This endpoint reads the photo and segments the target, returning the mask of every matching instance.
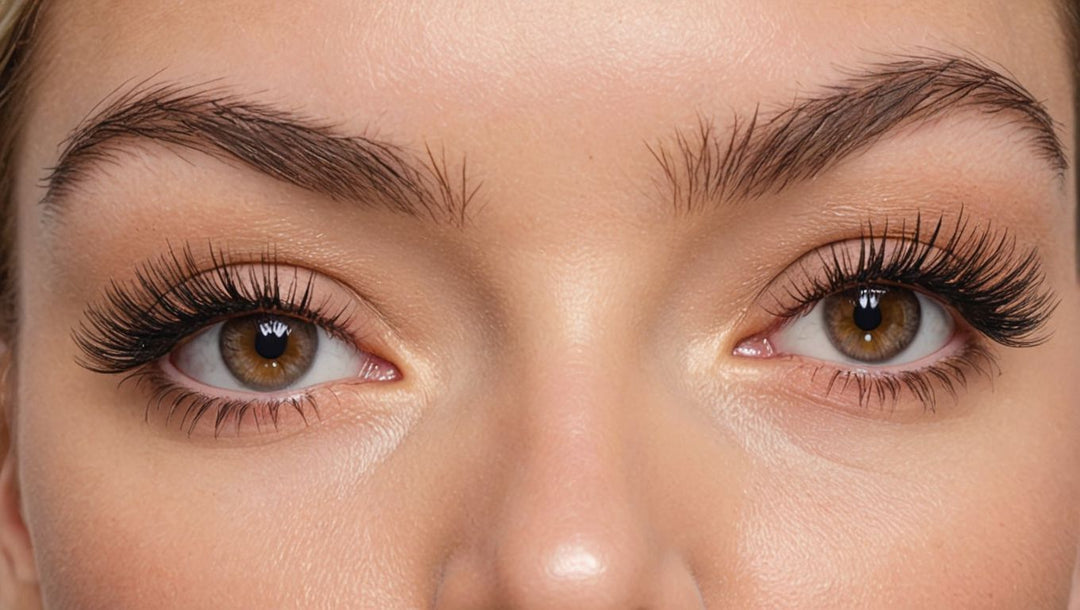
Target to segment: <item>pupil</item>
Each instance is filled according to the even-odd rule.
[[[858,328],[864,331],[871,331],[877,328],[882,323],[882,314],[879,306],[879,293],[865,289],[859,292],[859,296],[854,304],[853,321]]]
[[[289,334],[291,330],[287,325],[279,320],[269,320],[258,323],[255,339],[255,349],[259,356],[265,359],[272,360],[279,358],[284,354],[288,346]]]

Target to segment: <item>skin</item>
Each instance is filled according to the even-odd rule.
[[[13,415],[14,449],[3,470],[5,587],[49,608],[232,607],[500,608],[1063,607],[1069,595],[1077,545],[1080,474],[1079,288],[1074,273],[1074,185],[1033,154],[1013,125],[965,112],[889,136],[809,182],[750,201],[673,215],[647,145],[710,116],[726,131],[731,113],[776,106],[883,55],[929,49],[980,56],[1012,73],[1061,124],[1063,141],[1072,142],[1070,73],[1058,19],[1050,3],[968,2],[715,3],[707,7],[632,2],[460,8],[435,3],[412,9],[323,0],[284,12],[258,2],[59,2],[48,10],[16,175],[20,320]],[[146,392],[77,366],[70,332],[112,279],[124,280],[171,244],[210,239],[253,254],[274,243],[280,259],[326,275],[377,304],[356,325],[368,348],[398,366],[404,379],[394,384],[333,384],[318,391],[322,417],[308,426],[286,416],[278,432],[217,439],[144,420]],[[776,324],[756,298],[793,260],[831,241],[856,238],[867,219],[956,216],[962,203],[973,224],[1008,227],[1022,246],[1038,245],[1044,272],[1058,299],[1047,344],[1022,350],[990,345],[1001,372],[991,380],[980,375],[931,413],[907,393],[889,409],[859,407],[850,392],[823,397],[791,358],[754,359],[731,354],[738,342]],[[437,225],[321,197],[203,154],[140,144],[79,186],[61,223],[41,224],[42,174],[56,162],[60,143],[94,106],[125,84],[149,78],[197,83],[217,79],[233,90],[330,120],[342,133],[376,135],[415,151],[445,151],[453,169],[463,156],[479,189],[466,227]]]

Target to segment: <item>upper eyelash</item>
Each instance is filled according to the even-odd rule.
[[[988,225],[982,228],[971,227],[962,210],[952,227],[947,229],[943,215],[934,223],[924,223],[919,213],[911,230],[902,222],[899,234],[890,235],[888,222],[877,235],[870,221],[859,238],[857,259],[834,243],[816,252],[824,268],[824,276],[803,270],[800,276],[785,287],[786,296],[796,305],[782,306],[773,314],[786,319],[801,315],[820,299],[839,291],[861,285],[884,282],[921,289],[950,305],[978,332],[997,343],[1009,347],[1030,347],[1044,342],[1050,337],[1043,329],[1057,305],[1053,292],[1047,287],[1036,249],[1018,253],[1015,241],[1007,231],[996,231]]]
[[[170,247],[166,254],[139,267],[134,280],[126,283],[111,282],[101,303],[87,308],[84,320],[73,334],[73,339],[80,350],[79,364],[92,371],[111,374],[127,372],[166,355],[183,339],[207,325],[234,316],[263,311],[295,316],[322,326],[332,334],[339,334],[347,322],[345,308],[327,311],[324,304],[315,303],[313,294],[314,272],[296,271],[284,287],[274,252],[264,252],[257,262],[241,268],[242,261],[233,261],[227,252],[209,247],[210,267],[200,266],[189,245],[185,244],[180,253]]]

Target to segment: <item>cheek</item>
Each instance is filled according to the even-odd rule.
[[[1076,440],[1061,438],[1061,420],[1051,417],[1068,403],[1014,404],[998,392],[995,405],[983,405],[988,413],[976,421],[955,422],[920,438],[883,437],[873,442],[849,439],[826,448],[830,440],[820,436],[812,449],[804,444],[770,448],[771,466],[753,475],[738,546],[748,575],[763,600],[775,607],[1062,607],[1067,596],[1077,537],[1076,508],[1080,503]]]
[[[423,590],[402,565],[423,555],[428,536],[405,526],[410,520],[385,508],[396,505],[393,489],[369,473],[384,453],[373,440],[395,437],[394,422],[377,423],[361,438],[355,425],[336,434],[326,429],[310,438],[245,449],[197,447],[184,439],[163,439],[130,407],[84,391],[66,391],[51,374],[22,376],[20,398],[20,471],[25,506],[47,606],[121,608],[172,607],[307,607],[332,604],[334,599],[400,599],[401,592]],[[30,356],[26,364],[42,365],[43,361]],[[387,468],[386,477],[393,480],[393,468]]]
[[[374,595],[416,590],[416,582],[403,582],[398,551],[422,540],[410,540],[402,525],[376,507],[385,496],[380,490],[368,488],[368,497],[350,503],[337,484],[319,478],[317,473],[289,472],[288,465],[275,460],[213,468],[195,462],[183,469],[149,458],[143,463],[125,467],[118,461],[103,459],[99,450],[92,453],[55,448],[28,453],[28,471],[49,473],[26,486],[28,513],[46,599],[60,607],[156,608],[162,599],[170,600],[169,607],[300,607],[337,599],[367,599]]]
[[[809,475],[813,490],[781,477],[753,491],[768,500],[751,503],[754,516],[741,526],[739,545],[748,578],[764,603],[776,607],[999,607],[1060,607],[1065,597],[1074,551],[1075,529],[1062,497],[1049,485],[1026,483],[1014,486],[962,483],[938,485],[883,484],[854,475]],[[1033,503],[1017,503],[1021,493]]]

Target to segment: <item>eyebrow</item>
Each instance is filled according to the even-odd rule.
[[[762,116],[759,106],[749,118],[736,116],[727,134],[722,137],[709,119],[701,118],[696,132],[676,131],[673,149],[670,142],[647,147],[663,169],[663,182],[676,210],[694,211],[708,202],[750,199],[777,192],[821,174],[841,160],[870,146],[901,127],[927,123],[948,113],[970,109],[1016,126],[1025,134],[1036,155],[1047,162],[1053,171],[1063,176],[1068,164],[1054,121],[1043,104],[1014,79],[968,58],[943,55],[934,57],[905,57],[847,72],[847,79],[824,89],[822,94],[801,98],[768,119]]]
[[[468,205],[480,187],[469,187],[463,157],[459,172],[449,170],[444,150],[438,154],[425,145],[426,159],[419,159],[394,144],[362,136],[348,136],[337,133],[330,125],[319,123],[300,114],[249,101],[221,90],[171,84],[150,86],[140,85],[114,99],[80,124],[65,141],[57,162],[46,178],[46,194],[42,201],[47,217],[63,210],[66,196],[103,163],[110,162],[133,141],[153,141],[237,161],[270,177],[337,200],[343,200],[459,227],[465,223]]]

